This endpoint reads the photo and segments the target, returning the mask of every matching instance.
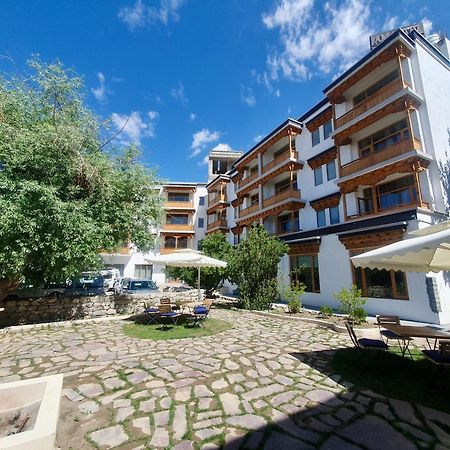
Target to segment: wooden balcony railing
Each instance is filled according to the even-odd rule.
[[[377,152],[371,152],[369,156],[363,157],[350,162],[341,166],[341,177],[344,177],[379,163],[381,163],[402,154],[407,153],[413,150],[421,151],[422,147],[421,142],[415,138],[413,139],[405,139],[382,150]]]
[[[189,247],[164,247],[160,248],[160,254],[168,254],[172,253],[177,250],[184,250]]]
[[[283,201],[290,198],[299,199],[301,198],[300,192],[299,190],[292,187],[288,189],[287,190],[263,200],[263,207],[264,209],[270,207]]]
[[[408,85],[399,78],[397,78],[386,85],[378,91],[368,97],[363,101],[347,112],[343,115],[336,119],[336,124],[335,128],[337,129],[346,124],[357,117],[388,98],[405,88]]]
[[[253,181],[258,178],[258,170],[250,175],[242,179],[239,183],[239,190]]]
[[[227,202],[227,196],[224,194],[220,194],[216,195],[213,196],[209,195],[208,196],[208,207],[212,207],[221,202]]]
[[[176,224],[164,223],[162,229],[164,231],[168,230],[173,231],[194,231],[194,225],[192,224]]]
[[[298,152],[296,151],[291,152],[288,150],[277,157],[270,162],[263,166],[263,173],[265,173],[271,170],[272,168],[277,166],[285,161],[286,161],[290,159],[298,159]]]
[[[164,204],[164,208],[171,209],[169,208],[191,209],[194,207],[192,201],[187,201],[189,202],[183,201],[165,201]]]
[[[220,219],[207,225],[207,230],[210,230],[218,228],[228,228],[228,225],[226,220],[224,219]]]
[[[240,210],[239,214],[239,218],[246,216],[258,211],[259,207],[259,205],[260,204],[256,203],[253,205],[248,207],[241,210]]]

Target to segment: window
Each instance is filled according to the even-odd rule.
[[[212,173],[215,174],[223,174],[227,172],[228,170],[228,162],[224,160],[213,160],[212,169]]]
[[[326,139],[331,135],[332,131],[332,121],[330,120],[323,125],[324,139]]]
[[[175,215],[169,214],[171,215],[167,215],[166,222],[167,224],[174,225],[188,225],[188,223],[189,219],[187,214],[179,214]]]
[[[364,296],[374,298],[385,298],[407,300],[408,298],[408,291],[407,287],[406,274],[400,271],[371,269],[365,268],[366,269],[356,268],[352,265],[355,283],[358,288],[362,290]],[[359,249],[356,253],[355,251],[351,252],[351,256],[371,250],[371,248]]]
[[[291,283],[296,282],[305,284],[306,288],[306,292],[311,292],[320,293],[320,285],[318,261],[318,255],[294,255],[290,257],[290,273]]]
[[[291,182],[290,178],[286,178],[286,179],[275,184],[275,195],[279,194],[288,190],[292,187],[292,189],[297,189],[297,175],[295,174],[293,178],[292,183]]]
[[[363,101],[368,97],[372,95],[380,90],[385,86],[394,80],[398,78],[399,74],[398,75],[398,70],[394,70],[394,71],[390,73],[380,80],[353,98],[354,107],[355,106]]]
[[[315,184],[316,186],[322,184],[323,182],[322,166],[315,168],[314,171],[314,178]]]
[[[338,206],[334,206],[329,208],[330,224],[336,224],[340,222],[339,215],[339,210]]]
[[[168,201],[171,202],[189,202],[190,200],[190,198],[189,193],[173,192],[169,192],[168,195]]]
[[[176,248],[176,239],[174,237],[170,237],[170,236],[165,238],[165,248]]]
[[[135,265],[134,273],[134,277],[137,278],[146,278],[150,279],[152,276],[152,265],[146,264],[144,265]]]
[[[280,216],[278,216],[277,221],[277,233],[281,234],[286,233],[299,231],[299,213],[300,212],[296,211],[291,214],[287,214]]]
[[[314,146],[320,143],[320,129],[318,128],[311,133],[312,139],[312,146]]]
[[[180,237],[179,239],[178,237],[177,248],[187,248],[188,246],[188,238],[186,237]]]
[[[250,206],[252,206],[258,204],[259,204],[259,195],[257,194],[255,194],[250,197]]]
[[[198,228],[204,228],[204,218],[198,218]]]
[[[202,196],[200,197],[199,198],[199,206],[203,206],[205,203],[205,198],[206,197]]]
[[[335,160],[333,160],[326,164],[327,178],[328,181],[332,180],[336,178],[336,167]]]
[[[316,212],[317,218],[317,227],[322,227],[326,226],[326,220],[325,213],[325,209],[324,209]]]
[[[250,169],[250,175],[254,174],[254,173],[258,172],[258,167],[257,165],[255,166]]]

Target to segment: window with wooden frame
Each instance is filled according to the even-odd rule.
[[[176,238],[171,236],[167,236],[165,239],[165,248],[176,248]]]
[[[353,98],[353,105],[355,106],[360,103],[366,100],[366,99],[380,90],[385,86],[399,77],[399,73],[397,69],[388,74],[380,80],[370,86],[359,94]]]
[[[190,195],[189,193],[181,192],[168,192],[167,194],[167,198],[169,202],[189,202],[190,200]]]
[[[294,211],[294,212],[282,215],[277,217],[277,233],[284,233],[295,232],[299,231],[299,211]]]
[[[359,158],[367,157],[374,153],[376,153],[398,143],[403,140],[406,140],[410,138],[410,133],[406,119],[404,119],[385,128],[358,142],[359,154]]]
[[[255,205],[259,203],[259,194],[255,194],[250,196],[250,206],[251,206]]]
[[[189,217],[188,214],[167,214],[166,218],[166,222],[167,224],[176,225],[188,225],[189,221]]]
[[[179,237],[177,243],[177,248],[183,249],[188,247],[188,238],[186,237]]]
[[[258,172],[258,165],[256,165],[251,168],[250,169],[250,175],[254,174],[254,173]]]
[[[384,270],[363,268],[356,268],[352,263],[353,279],[358,288],[362,290],[363,296],[373,298],[380,298],[400,300],[409,300],[406,275],[403,271]],[[350,256],[354,256],[374,249],[374,247],[361,249],[350,251]]]
[[[307,292],[320,293],[320,282],[318,260],[318,254],[307,254],[303,255],[290,255],[290,279],[291,283],[303,283],[306,287],[305,291]]]
[[[297,176],[295,173],[293,177],[292,184],[290,177],[287,178],[275,184],[275,195],[277,195],[290,189],[297,189]]]
[[[290,148],[289,144],[287,144],[280,149],[273,153],[273,159],[275,159],[284,154],[286,154],[286,155],[290,152]],[[292,150],[295,150],[295,139],[292,139],[291,146],[292,144]]]

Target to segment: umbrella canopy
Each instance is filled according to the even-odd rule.
[[[150,263],[159,264],[167,266],[180,267],[191,267],[198,268],[198,299],[201,300],[200,279],[200,272],[201,268],[210,267],[225,268],[228,264],[224,261],[209,257],[198,251],[190,249],[175,250],[173,253],[165,255],[156,255],[150,258],[147,258]]]
[[[400,270],[410,272],[438,272],[442,270],[450,270],[450,229],[447,227],[440,227],[441,231],[432,232],[407,239],[352,257],[351,259],[354,265],[358,267],[373,269]]]

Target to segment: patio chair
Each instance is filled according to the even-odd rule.
[[[450,341],[439,341],[439,350],[422,350],[423,355],[429,360],[433,363],[440,366],[450,366]]]
[[[159,314],[159,310],[157,307],[153,306],[148,306],[144,311],[144,313],[148,316],[149,320],[149,323],[153,323],[156,324],[157,322],[157,318]]]
[[[206,300],[202,303],[204,304],[194,306],[192,312],[188,318],[191,322],[192,322],[193,326],[204,326],[204,322],[208,316],[209,313],[212,306],[212,300]]]
[[[162,304],[158,306],[159,313],[158,311],[157,319],[167,320],[171,320],[173,325],[177,325],[178,320],[181,315],[179,312],[172,311],[171,305],[169,304]],[[165,323],[163,321],[163,329],[166,329]]]
[[[377,315],[376,318],[379,329],[381,340],[385,341],[387,345],[389,341],[393,339],[397,340],[400,348],[406,348],[411,358],[412,356],[408,346],[407,346],[405,341],[412,341],[412,338],[408,337],[401,337],[391,330],[383,329],[383,325],[386,324],[400,325],[400,321],[399,316],[393,315]],[[400,341],[404,341],[402,346]]]
[[[388,346],[383,340],[364,338],[358,338],[355,332],[353,326],[349,322],[345,322],[346,327],[353,344],[357,348],[363,350],[369,349],[376,350],[388,350]]]

